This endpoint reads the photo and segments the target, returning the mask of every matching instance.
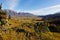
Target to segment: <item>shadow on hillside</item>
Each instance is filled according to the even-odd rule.
[[[52,26],[50,26],[48,27],[51,32],[58,32],[59,34],[60,31],[60,29],[59,31],[56,27]]]

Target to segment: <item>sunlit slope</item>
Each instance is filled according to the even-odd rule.
[[[33,19],[35,18],[29,19],[23,19],[25,18],[21,19],[16,19],[12,18],[14,19],[9,19],[8,22],[9,23],[4,26],[4,31],[2,27],[2,29],[0,29],[0,33],[1,37],[0,35],[1,40],[60,40],[60,33],[54,32],[50,32],[49,28],[46,26],[48,26],[47,23],[46,23],[40,19],[35,19],[37,18]]]

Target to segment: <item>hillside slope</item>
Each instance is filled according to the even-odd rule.
[[[49,31],[48,29],[49,28],[45,26],[47,26],[44,22],[43,20],[43,22],[39,21],[35,21],[37,20],[39,20],[35,18],[35,20],[32,19],[34,18],[31,19],[24,19],[26,20],[22,19],[24,20],[20,19],[18,20],[12,19],[11,18],[8,22],[9,25],[6,24],[2,29],[0,27],[0,36],[1,40],[59,40],[60,38],[60,37],[59,33],[55,33],[54,31],[54,33]],[[40,18],[40,20],[41,20],[41,19]]]

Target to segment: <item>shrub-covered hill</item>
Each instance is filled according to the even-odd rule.
[[[39,19],[35,18],[36,19],[33,18],[29,19],[31,18],[26,19],[28,18],[21,18],[23,19],[19,18],[17,19],[11,18],[13,19],[9,19],[8,21],[4,26],[3,28],[1,25],[0,30],[0,40],[59,40],[60,38],[59,32],[51,32],[50,28],[48,27],[52,26],[47,22],[38,18]]]

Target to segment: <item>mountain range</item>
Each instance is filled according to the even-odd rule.
[[[23,12],[17,12],[10,10],[3,10],[6,11],[8,17],[10,14],[13,18],[13,16],[16,17],[37,17],[45,19],[51,19],[60,18],[60,12],[56,12],[56,13],[43,16],[38,15],[38,16],[31,13]]]
[[[35,17],[37,16],[32,14],[30,13],[29,13],[25,12],[27,13],[23,12],[17,12],[10,10],[3,10],[6,11],[8,17],[10,14],[13,18],[13,16],[18,17],[34,17],[35,16]]]
[[[55,19],[60,18],[60,12],[56,12],[56,13],[43,16],[39,16],[37,17],[42,17],[44,19]]]

